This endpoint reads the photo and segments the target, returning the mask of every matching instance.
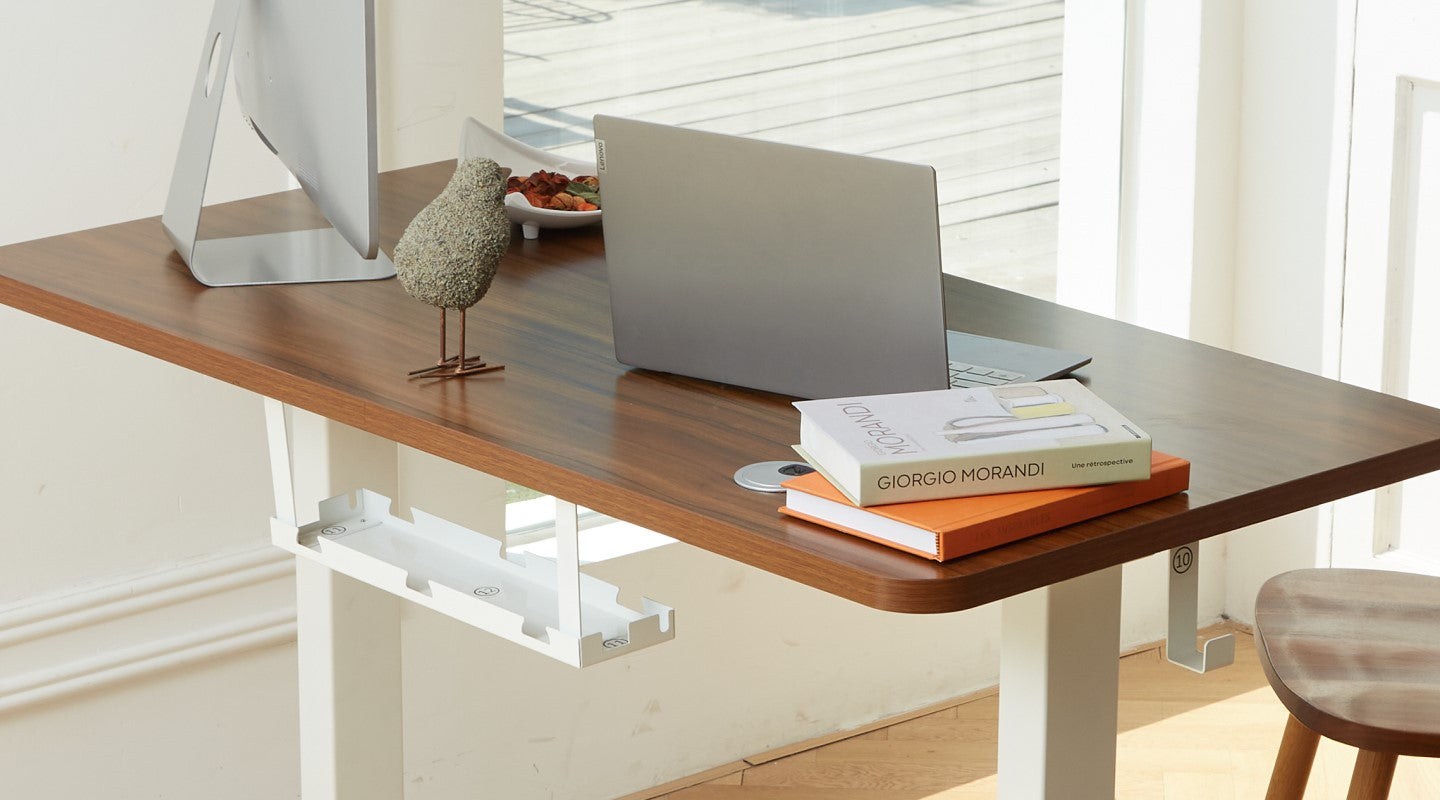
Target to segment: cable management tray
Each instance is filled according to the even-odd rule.
[[[673,639],[673,609],[643,597],[643,613],[618,603],[618,587],[577,570],[557,569],[557,562],[534,554],[506,554],[498,540],[414,509],[414,524],[390,514],[391,499],[375,492],[360,489],[358,507],[344,494],[319,503],[319,521],[299,528],[272,518],[272,540],[276,545],[353,578],[579,668]]]

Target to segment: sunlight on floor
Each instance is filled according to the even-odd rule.
[[[1240,800],[1263,797],[1288,713],[1267,684],[1254,652],[1253,636],[1239,631],[1235,664],[1201,676],[1164,660],[1159,649],[1150,649],[1121,658],[1116,798],[1122,800]],[[990,800],[996,795],[995,751],[998,696],[992,693],[940,710],[749,767],[711,782],[663,795],[674,800]],[[1355,748],[1322,739],[1305,800],[1345,800]],[[1433,800],[1440,796],[1440,759],[1401,758],[1389,800]]]

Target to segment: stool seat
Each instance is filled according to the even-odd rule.
[[[1321,735],[1362,749],[1406,755],[1440,757],[1440,578],[1384,571],[1345,569],[1308,569],[1285,573],[1269,580],[1258,593],[1255,616],[1256,649],[1268,680],[1284,705],[1301,722]]]
[[[1291,715],[1277,758],[1267,798],[1273,800],[1302,798],[1320,735],[1359,748],[1348,799],[1369,800],[1387,796],[1398,755],[1440,757],[1440,578],[1385,571],[1346,569],[1305,569],[1281,574],[1264,583],[1257,597],[1255,617],[1255,648],[1268,681]]]

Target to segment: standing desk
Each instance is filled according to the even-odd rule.
[[[1193,461],[1190,492],[941,565],[779,515],[778,497],[741,490],[730,477],[742,464],[789,457],[799,426],[789,398],[675,376],[628,370],[612,358],[602,236],[598,229],[551,230],[531,242],[515,236],[493,288],[469,316],[470,348],[506,369],[460,382],[407,381],[404,374],[436,357],[437,312],[407,297],[395,281],[208,289],[194,281],[154,218],[0,248],[0,302],[422,451],[546,492],[747,564],[874,608],[903,613],[947,613],[1003,599],[999,782],[1002,797],[1113,797],[1121,563],[1440,468],[1440,410],[948,276],[945,281],[949,327],[1092,353],[1095,361],[1076,376],[1150,432],[1158,447]],[[366,671],[399,669],[374,651],[397,643],[398,616],[369,590],[309,567],[297,570],[303,690],[325,695],[317,715],[329,721],[329,738],[305,736],[305,795],[398,796],[399,734],[346,734],[344,721]],[[201,236],[221,236],[314,225],[313,210],[297,192],[208,208]],[[389,250],[413,215],[445,185],[452,161],[381,175],[382,246]],[[347,603],[378,603],[359,627],[337,610]],[[398,725],[398,698],[374,714]],[[324,659],[306,661],[307,648],[319,648]]]

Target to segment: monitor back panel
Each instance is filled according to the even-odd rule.
[[[824,397],[941,388],[948,384],[934,169],[929,167],[601,116],[595,122],[616,355],[621,363],[803,397]]]
[[[335,228],[361,254],[372,259],[378,250],[378,200],[373,11],[373,2],[349,0],[307,0],[303,2],[246,1],[241,4],[233,61],[235,84],[241,105],[257,132],[274,151]]]

